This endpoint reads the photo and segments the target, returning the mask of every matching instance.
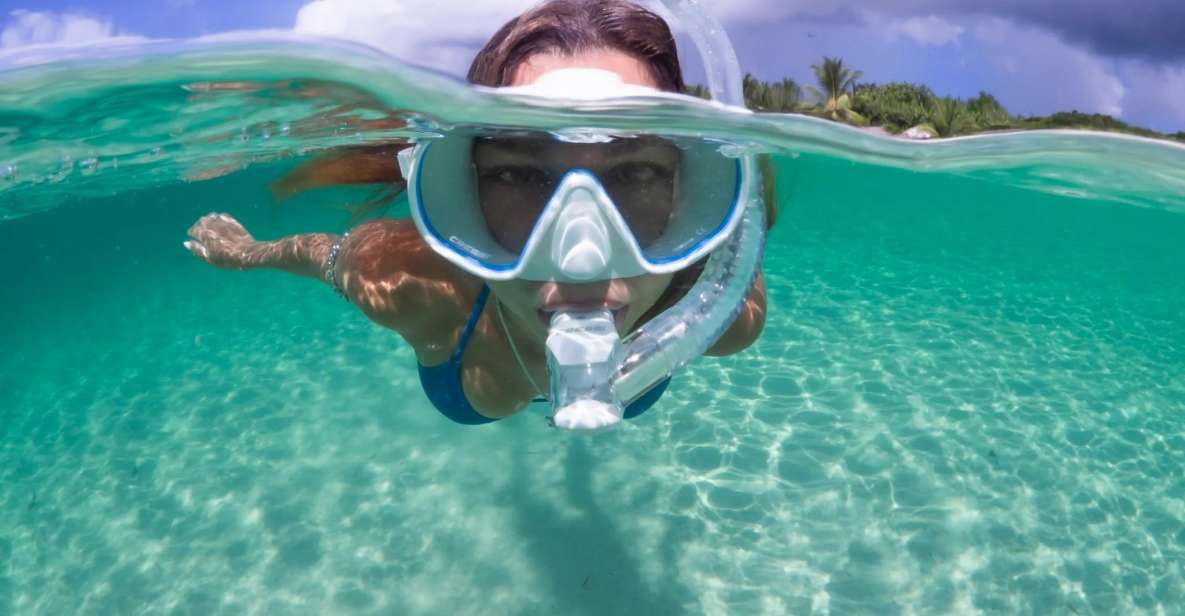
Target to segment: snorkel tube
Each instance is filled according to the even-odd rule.
[[[762,200],[757,166],[750,159],[745,163],[752,175],[742,198],[743,218],[730,237],[711,254],[697,282],[679,302],[624,339],[618,338],[611,312],[556,313],[552,318],[546,345],[555,426],[563,429],[589,431],[607,428],[621,422],[625,406],[707,351],[735,321],[752,287],[760,265],[765,241],[765,208]],[[716,20],[704,11],[697,0],[662,0],[662,7],[684,27],[700,51],[713,99],[724,104],[743,108],[742,84],[737,58],[726,33]]]

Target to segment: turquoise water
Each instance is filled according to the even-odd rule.
[[[453,425],[432,410],[418,387],[411,350],[315,282],[274,273],[220,271],[198,263],[179,245],[189,224],[210,210],[230,212],[260,238],[345,228],[349,216],[335,206],[368,198],[371,189],[326,191],[277,206],[265,188],[303,158],[327,146],[384,139],[403,130],[358,124],[397,102],[403,119],[466,122],[483,112],[541,125],[564,120],[559,111],[512,108],[409,70],[375,69],[366,58],[327,49],[323,65],[289,54],[285,65],[257,49],[130,63],[138,48],[103,63],[61,66],[90,76],[82,83],[44,69],[12,70],[0,94],[0,168],[17,167],[0,181],[0,289],[0,614],[396,614],[1175,613],[1185,601],[1185,168],[1185,150],[1151,143],[1076,135],[1009,135],[937,145],[903,144],[806,119],[724,117],[709,111],[600,112],[637,125],[718,131],[776,153],[780,214],[766,253],[771,315],[763,338],[743,355],[695,363],[652,412],[612,433],[580,438],[547,429],[543,408],[480,429]],[[271,81],[249,93],[204,94],[180,86],[219,72]],[[314,92],[280,79],[341,80]]]

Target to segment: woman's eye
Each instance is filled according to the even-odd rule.
[[[641,162],[620,164],[612,169],[612,175],[615,180],[628,183],[648,183],[661,180],[669,180],[673,174],[668,169],[657,164]]]
[[[548,180],[548,173],[544,170],[527,166],[500,166],[485,170],[481,175],[483,180],[507,187],[528,187],[546,184]]]

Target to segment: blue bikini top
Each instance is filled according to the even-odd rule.
[[[483,286],[467,321],[457,345],[450,358],[442,364],[431,366],[418,365],[422,388],[435,408],[445,416],[457,423],[468,425],[478,425],[494,422],[498,419],[483,416],[475,410],[464,394],[461,380],[463,355],[473,331],[486,305],[490,291],[488,286]],[[647,410],[661,398],[670,383],[668,378],[628,405],[624,413],[624,419],[632,419]],[[539,398],[536,402],[547,401]]]

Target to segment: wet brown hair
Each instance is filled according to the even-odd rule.
[[[516,70],[531,57],[541,54],[553,54],[570,57],[589,51],[609,49],[629,54],[645,64],[659,90],[681,93],[686,91],[674,37],[665,21],[654,13],[626,0],[550,0],[509,21],[496,32],[474,59],[467,76],[468,81],[476,85],[495,87],[510,85]]]
[[[510,85],[516,70],[530,58],[542,54],[573,56],[583,52],[610,49],[629,54],[645,64],[659,89],[679,93],[686,91],[674,37],[665,21],[654,13],[626,0],[549,0],[504,24],[477,54],[466,76],[471,84],[493,87]],[[406,182],[393,162],[394,154],[406,144],[381,144],[340,149],[303,164],[271,186],[274,195],[281,200],[309,190],[328,186],[383,183],[405,187]],[[364,214],[375,209],[364,204],[359,210]]]

